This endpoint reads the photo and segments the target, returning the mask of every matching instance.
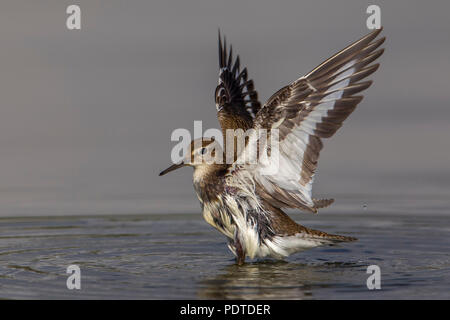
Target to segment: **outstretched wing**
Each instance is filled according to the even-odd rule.
[[[254,88],[253,80],[248,79],[247,67],[240,71],[240,60],[238,55],[234,61],[231,45],[228,52],[226,40],[224,37],[223,43],[219,30],[219,39],[218,43],[219,49],[219,81],[215,91],[215,100],[218,113],[218,119],[222,128],[224,137],[226,137],[226,129],[241,129],[246,130],[252,127],[254,117],[261,107],[256,90]]]
[[[278,207],[296,207],[317,213],[317,209],[329,205],[333,200],[318,200],[312,199],[311,192],[314,175],[316,171],[319,154],[322,148],[321,138],[329,138],[340,128],[343,122],[356,107],[363,97],[357,94],[369,87],[372,82],[362,80],[377,70],[379,63],[372,63],[383,53],[384,49],[376,49],[384,42],[385,38],[376,39],[381,29],[372,32],[355,42],[325,61],[305,76],[282,88],[272,96],[258,113],[254,121],[254,129],[279,129],[279,160],[276,164],[273,160],[265,164],[260,162],[254,166],[244,165],[239,168],[250,172],[257,185],[260,196]],[[243,170],[235,170],[235,166],[230,169],[232,175],[241,175]],[[272,166],[277,166],[275,173],[263,174]],[[248,151],[241,156],[248,156]]]

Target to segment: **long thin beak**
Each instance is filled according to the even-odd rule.
[[[182,162],[178,164],[175,164],[169,167],[161,172],[160,172],[159,176],[160,176],[164,175],[168,173],[184,166],[185,166],[187,165],[183,162]]]

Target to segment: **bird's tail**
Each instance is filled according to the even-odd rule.
[[[282,249],[280,254],[283,256],[287,256],[293,253],[299,252],[308,249],[321,246],[329,245],[333,245],[342,242],[346,242],[358,240],[356,238],[338,235],[330,234],[317,230],[310,229],[302,226],[302,231],[294,235],[280,237],[277,244],[278,248]]]

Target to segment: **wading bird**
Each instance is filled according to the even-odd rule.
[[[235,256],[238,264],[243,264],[247,255],[250,259],[268,257],[281,259],[299,251],[323,245],[356,240],[351,237],[330,234],[301,226],[283,212],[281,208],[296,208],[314,213],[332,203],[333,199],[313,199],[311,191],[323,138],[329,138],[337,131],[363,98],[359,93],[369,87],[373,81],[364,80],[378,69],[379,64],[373,62],[382,55],[384,49],[379,49],[385,38],[377,38],[382,29],[373,31],[334,55],[307,74],[277,91],[262,107],[252,80],[248,79],[247,68],[241,70],[239,55],[234,60],[231,45],[229,49],[219,33],[219,82],[214,94],[218,118],[224,134],[229,129],[255,129],[278,130],[277,161],[250,163],[239,160],[250,152],[252,143],[247,143],[240,153],[233,149],[234,155],[232,163],[216,163],[192,160],[204,155],[218,153],[217,141],[205,138],[193,141],[184,161],[173,165],[159,174],[163,175],[185,165],[194,167],[193,183],[202,207],[204,219],[228,238],[228,246]],[[276,171],[268,174],[267,168],[276,165]]]

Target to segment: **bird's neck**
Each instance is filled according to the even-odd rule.
[[[195,167],[193,177],[194,183],[199,183],[203,184],[216,183],[218,179],[222,178],[225,173],[227,166],[226,164],[202,164]]]
[[[194,168],[193,181],[194,188],[196,192],[198,198],[202,206],[206,203],[216,203],[219,199],[224,190],[224,185],[223,181],[226,170],[226,166],[222,165],[214,164],[207,165],[203,164]]]

